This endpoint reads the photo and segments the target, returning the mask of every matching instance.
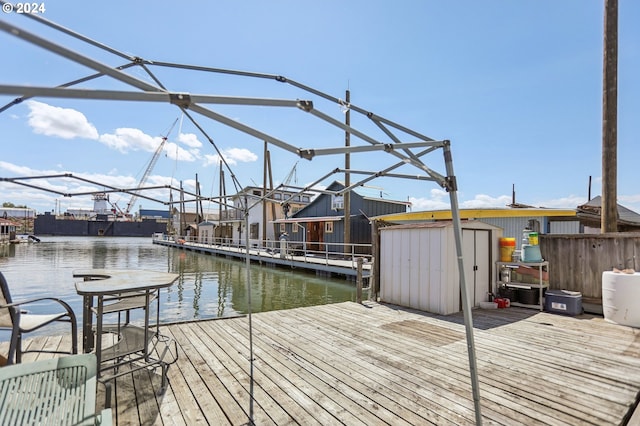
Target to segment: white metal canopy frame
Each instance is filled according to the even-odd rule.
[[[231,174],[236,190],[242,188],[214,141],[189,112],[192,111],[308,160],[321,156],[378,151],[396,157],[398,161],[379,171],[364,171],[335,168],[299,191],[315,191],[314,186],[336,173],[349,173],[366,175],[366,177],[337,192],[318,191],[341,195],[380,177],[434,181],[449,193],[453,222],[471,380],[476,424],[482,424],[479,386],[477,371],[472,317],[463,267],[461,227],[450,141],[437,141],[359,107],[283,76],[147,60],[123,53],[36,15],[22,15],[129,62],[114,68],[20,28],[4,20],[0,20],[0,30],[96,71],[92,75],[53,87],[41,87],[0,84],[0,94],[20,96],[0,109],[0,113],[30,97],[169,103],[177,106],[209,141]],[[269,79],[288,84],[324,101],[337,104],[370,119],[384,135],[389,142],[384,142],[337,120],[317,109],[312,100],[297,100],[219,96],[169,91],[151,71],[150,66],[232,75],[250,78]],[[299,148],[271,135],[206,108],[201,104],[234,105],[293,108],[322,120],[367,143],[362,145],[312,148]],[[102,90],[70,88],[104,75],[141,91]],[[251,303],[248,299],[250,382],[249,422],[253,425],[253,357]],[[442,175],[428,167],[421,159],[425,155],[442,149],[446,173]],[[155,85],[123,72],[130,67],[141,67],[155,83]],[[406,164],[417,167],[424,175],[397,174],[392,171]],[[4,181],[27,186],[38,187],[22,181],[30,178],[0,178],[0,182]],[[118,191],[137,194],[145,188],[119,188],[109,187],[109,191]],[[242,207],[247,227],[250,206],[246,201]],[[48,176],[72,178],[95,183],[71,174]],[[253,206],[265,199],[270,199],[277,188],[258,199]],[[410,136],[412,141],[401,142],[398,132]],[[224,203],[224,198],[201,198]],[[247,286],[250,286],[250,268],[247,267]],[[248,234],[245,232],[246,246],[249,247]],[[246,263],[250,261],[247,251]],[[61,194],[69,196],[82,194]],[[277,200],[283,203],[289,200]]]

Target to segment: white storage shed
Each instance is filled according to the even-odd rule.
[[[380,228],[380,301],[438,314],[452,314],[462,310],[453,222],[449,221],[391,226]],[[478,306],[480,301],[488,301],[488,293],[492,291],[495,280],[495,263],[499,258],[499,240],[503,232],[501,228],[478,221],[462,221],[462,240],[465,275],[471,306]]]
[[[205,221],[198,224],[198,242],[204,244],[214,244],[214,239],[215,224],[209,221]]]

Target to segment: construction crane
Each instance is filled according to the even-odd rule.
[[[292,179],[294,180],[294,183],[297,183],[297,166],[298,162],[296,161],[291,170],[284,180],[282,186],[284,187],[288,187]]]
[[[146,182],[146,181],[155,165],[165,145],[169,135],[175,126],[178,121],[178,117],[172,125],[168,131],[165,136],[163,136],[160,144],[154,153],[151,159],[144,172],[144,173],[137,186],[137,190],[133,194],[124,211],[124,215],[129,218],[130,212],[138,198],[138,190],[140,190]]]
[[[295,183],[297,183],[297,166],[298,162],[296,162],[291,170],[283,182],[280,186],[283,190],[285,190],[281,192],[281,198],[284,199],[285,197],[285,191],[288,191],[289,185],[293,177]],[[285,201],[281,203],[285,219],[288,219],[291,207],[288,201]]]

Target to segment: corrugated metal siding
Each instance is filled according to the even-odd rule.
[[[550,234],[581,234],[581,226],[578,220],[574,221],[554,221],[550,222]]]
[[[522,237],[522,232],[528,224],[530,220],[537,220],[540,226],[539,232],[546,234],[558,234],[562,233],[571,234],[576,234],[580,233],[580,227],[578,221],[551,221],[546,217],[524,217],[520,218],[482,218],[476,220],[503,228],[503,236],[508,237],[515,237],[517,242],[517,249],[521,249]]]
[[[524,218],[486,218],[478,219],[479,221],[503,228],[503,237],[516,237],[517,249],[521,249],[522,238],[523,230],[527,227],[530,218],[536,220],[540,223],[540,232],[544,233],[545,223],[543,218],[522,217]]]

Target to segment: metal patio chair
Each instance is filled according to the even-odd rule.
[[[95,354],[81,354],[11,365],[0,368],[0,424],[5,425],[111,425],[113,421],[111,409],[107,408],[96,414],[97,363]]]
[[[7,355],[7,364],[21,363],[22,353],[33,352],[64,353],[77,354],[78,341],[77,334],[77,324],[76,317],[71,307],[65,302],[57,298],[47,297],[37,298],[19,301],[13,301],[11,297],[8,285],[4,275],[0,271],[0,329],[11,330],[11,337],[9,351]],[[67,352],[46,349],[22,351],[22,335],[39,329],[54,322],[70,322],[71,325],[72,343],[71,351]],[[33,314],[25,312],[22,308],[26,305],[47,300],[57,302],[65,310],[56,313],[48,314]]]

